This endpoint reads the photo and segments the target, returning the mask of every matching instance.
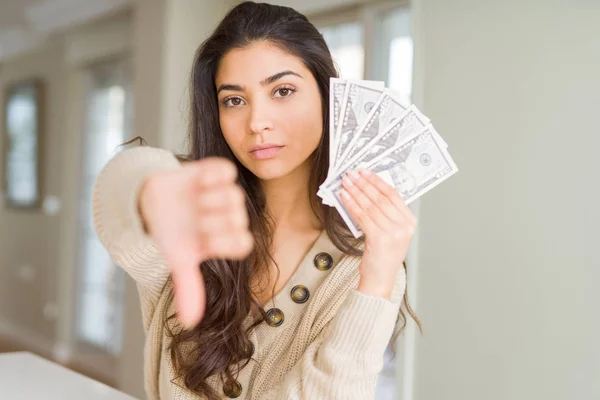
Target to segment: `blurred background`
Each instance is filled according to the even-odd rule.
[[[409,296],[425,330],[421,336],[411,321],[396,344],[397,358],[387,356],[376,399],[429,400],[600,400],[600,254],[600,186],[598,156],[600,144],[600,6],[597,0],[404,0],[280,0],[272,3],[290,6],[306,14],[324,34],[344,78],[383,80],[432,119],[461,172],[414,204],[421,223],[409,256]],[[29,350],[139,398],[144,398],[142,374],[144,336],[135,284],[111,262],[93,231],[90,197],[95,178],[120,143],[139,135],[151,145],[182,152],[184,146],[187,112],[187,79],[195,49],[237,0],[0,0],[0,171],[2,178],[0,213],[0,352]],[[22,132],[9,148],[8,130]]]

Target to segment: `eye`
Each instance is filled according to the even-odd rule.
[[[229,108],[233,108],[238,107],[244,104],[244,102],[241,98],[237,97],[228,97],[222,101],[222,103],[225,107]]]
[[[288,97],[292,95],[296,90],[294,88],[288,87],[281,87],[283,88],[276,89],[275,92],[275,97],[283,98],[284,97]]]

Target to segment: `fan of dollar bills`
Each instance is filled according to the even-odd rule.
[[[395,93],[385,88],[383,82],[365,81],[350,81],[331,77],[330,86],[330,164],[327,178],[319,188],[318,195],[322,198],[323,203],[336,208],[355,237],[363,236],[361,230],[344,209],[340,196],[342,180],[347,171],[366,169],[371,170],[394,187],[408,205],[409,204],[457,172],[458,168],[447,151],[447,145],[425,116],[413,105],[408,105],[398,99]]]

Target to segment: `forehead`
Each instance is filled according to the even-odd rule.
[[[217,70],[216,79],[216,84],[219,85],[223,83],[240,83],[244,82],[251,83],[259,82],[265,78],[285,70],[291,70],[297,72],[306,77],[309,72],[302,62],[299,58],[280,49],[274,45],[267,42],[256,42],[242,48],[230,50],[222,59]]]

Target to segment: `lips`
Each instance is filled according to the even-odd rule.
[[[271,144],[267,144],[265,145],[261,145],[253,147],[250,152],[250,156],[255,159],[260,160],[269,159],[274,157],[282,150],[284,146]]]

